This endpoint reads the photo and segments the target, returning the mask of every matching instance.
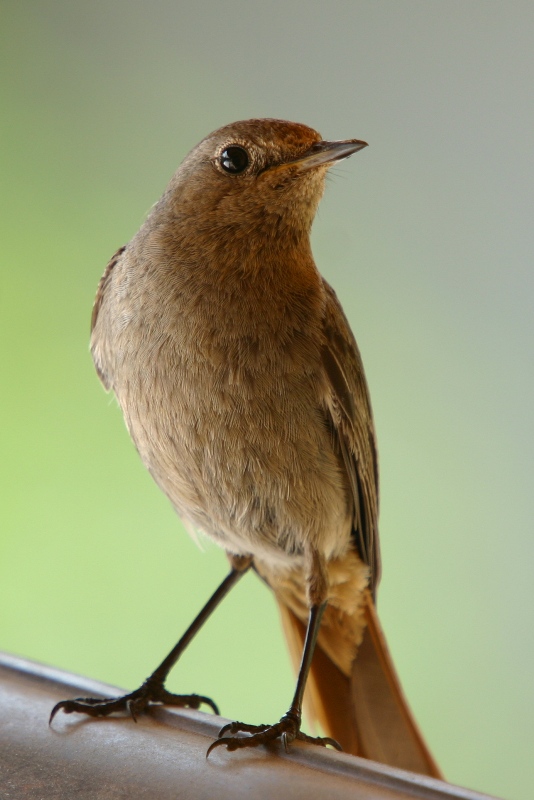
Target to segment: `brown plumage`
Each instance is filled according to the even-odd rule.
[[[115,393],[141,458],[183,519],[215,540],[231,556],[233,581],[251,564],[276,594],[290,648],[298,666],[308,630],[296,693],[287,715],[266,730],[236,723],[230,732],[246,731],[250,737],[225,736],[217,741],[232,750],[282,737],[285,744],[296,738],[307,738],[299,731],[302,696],[310,667],[308,698],[312,714],[348,751],[431,775],[440,775],[408,711],[392,666],[373,606],[380,573],[378,533],[378,471],[372,414],[362,363],[353,335],[333,290],[320,276],[310,251],[309,234],[329,166],[366,145],[360,141],[323,142],[318,133],[303,125],[275,120],[251,120],[226,126],[205,138],[185,159],[137,235],[114,256],[101,280],[93,313],[91,350],[103,386]],[[181,642],[139,691],[116,701],[66,701],[56,707],[100,716],[125,707],[138,714],[150,702],[174,702],[163,688],[164,678],[187,642]],[[220,601],[213,596],[205,615]],[[319,644],[311,662],[316,634]]]

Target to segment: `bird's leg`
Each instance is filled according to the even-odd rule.
[[[312,574],[309,581],[308,592],[312,603],[307,628],[305,642],[294,695],[290,708],[280,721],[272,725],[252,725],[235,721],[224,726],[219,733],[219,738],[209,746],[206,758],[216,746],[225,746],[229,751],[266,744],[280,738],[287,753],[289,743],[295,740],[303,741],[324,746],[329,745],[341,750],[340,744],[330,737],[311,737],[300,730],[302,718],[302,705],[305,687],[311,665],[322,618],[326,605],[326,581],[324,577],[324,570],[319,569],[319,573]],[[239,732],[250,733],[250,736],[242,737],[235,736]],[[321,602],[312,602],[320,597]],[[314,566],[317,559],[313,558]],[[228,733],[232,736],[224,736]]]
[[[62,710],[67,714],[75,712],[95,717],[107,716],[117,711],[127,711],[134,720],[152,703],[193,708],[197,709],[203,704],[210,706],[215,714],[219,713],[217,705],[210,698],[199,695],[178,695],[168,692],[164,687],[164,683],[169,673],[190,642],[211,614],[251,565],[251,557],[231,557],[232,570],[211,597],[175,646],[164,660],[137,690],[118,698],[77,698],[58,702],[51,711],[50,724],[58,711]]]

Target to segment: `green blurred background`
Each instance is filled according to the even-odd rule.
[[[533,65],[534,6],[532,2],[312,1],[141,2],[3,1],[1,11],[2,171],[0,337],[2,352],[1,429],[0,648],[132,689],[152,670],[226,572],[224,555],[209,544],[199,551],[143,468],[130,442],[115,401],[104,395],[88,355],[88,323],[96,285],[110,255],[132,236],[185,153],[209,131],[236,119],[269,115],[308,123],[328,138],[363,137],[371,146],[334,170],[313,232],[318,265],[337,290],[362,348],[374,404],[381,456],[384,575],[378,608],[408,696],[438,761],[451,781],[518,800],[531,799],[534,781],[533,423]],[[294,685],[273,599],[251,574],[218,611],[172,676],[171,688],[214,695],[226,716],[254,721],[271,721],[284,711]]]

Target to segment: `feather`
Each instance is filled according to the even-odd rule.
[[[337,740],[346,752],[395,767],[438,778],[443,777],[420,732],[407,703],[389,653],[370,593],[366,592],[365,606],[366,628],[348,677],[324,651],[320,641],[314,654],[305,695],[305,710],[310,719],[321,727],[325,734]],[[283,628],[293,665],[298,670],[305,634],[306,626],[277,595]]]
[[[335,738],[346,751],[396,767],[439,778],[441,774],[423,739],[403,694],[375,608],[375,597],[380,575],[380,561],[378,531],[378,470],[373,418],[361,358],[355,341],[334,291],[324,282],[326,298],[322,360],[327,386],[325,405],[327,420],[345,471],[353,510],[353,550],[327,564],[329,597],[310,671],[304,702],[309,716],[322,727],[326,735]],[[305,635],[307,618],[304,575],[291,574],[284,579],[271,575],[263,568],[260,572],[275,591],[293,664],[298,669]]]

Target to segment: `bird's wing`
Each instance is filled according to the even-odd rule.
[[[107,290],[113,270],[125,249],[125,245],[116,251],[108,263],[104,272],[99,282],[92,311],[91,320],[91,325],[90,329],[92,335],[95,328],[99,312]],[[109,381],[104,374],[95,356],[94,346],[92,341],[91,347],[97,373],[106,390],[109,391],[110,387]]]
[[[113,268],[115,267],[126,247],[127,246],[121,246],[114,254],[109,261],[103,274],[99,282],[92,311],[91,320],[91,333],[95,326],[100,308],[105,294],[106,289],[110,279]]]
[[[332,288],[324,281],[326,297],[322,359],[328,387],[326,400],[328,420],[333,432],[334,440],[342,457],[349,483],[353,505],[353,534],[359,555],[370,568],[370,587],[374,597],[380,576],[380,554],[378,534],[378,467],[374,428],[368,389],[359,350],[347,320]]]
[[[378,472],[374,430],[368,391],[360,355],[349,325],[333,290],[325,283],[327,301],[324,328],[323,366],[327,379],[326,411],[346,472],[353,502],[353,531],[357,553],[370,569],[370,585],[363,595],[363,606],[351,611],[329,605],[325,612],[306,688],[306,707],[310,716],[320,724],[326,734],[338,740],[348,752],[390,765],[439,778],[441,773],[427,747],[406,701],[376,613],[374,598],[380,575],[380,561],[378,535]],[[285,634],[294,665],[298,668],[304,642],[306,625],[304,581],[289,581],[287,586],[278,585],[275,590]],[[336,573],[349,591],[358,591],[358,560],[353,552],[329,566],[331,579]]]

